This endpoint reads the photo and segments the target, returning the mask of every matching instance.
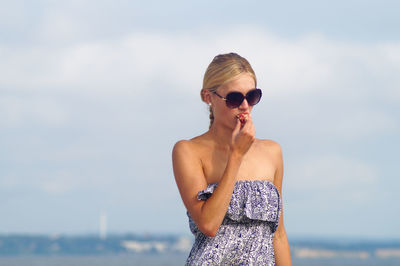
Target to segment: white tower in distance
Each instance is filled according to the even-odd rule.
[[[100,239],[105,240],[106,238],[107,222],[107,217],[105,212],[104,211],[100,213],[99,228],[99,235]]]

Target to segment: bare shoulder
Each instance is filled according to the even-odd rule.
[[[270,161],[274,167],[274,177],[273,182],[274,184],[278,189],[280,193],[282,192],[281,187],[282,189],[283,169],[283,165],[282,150],[280,144],[272,140],[259,140],[259,144],[262,148],[264,153]]]
[[[273,182],[280,192],[281,190],[282,181],[283,175],[283,165],[282,150],[280,144],[275,141],[271,140],[257,140],[258,146],[262,148],[258,149],[261,150],[263,158],[264,158],[270,162],[273,167],[274,171],[273,177]]]
[[[256,142],[257,146],[261,148],[264,151],[262,152],[267,152],[272,155],[279,156],[279,158],[282,154],[282,150],[280,144],[272,140],[266,139],[257,139]]]
[[[172,150],[173,157],[180,154],[193,155],[197,153],[198,153],[199,149],[201,148],[202,136],[197,136],[199,137],[195,137],[189,140],[180,140],[174,144],[173,151]]]
[[[187,152],[191,152],[194,149],[193,144],[190,140],[179,140],[179,141],[175,143],[172,153],[173,153],[173,156],[183,152],[183,153]]]
[[[172,152],[172,158],[174,169],[177,165],[182,164],[197,164],[199,159],[198,153],[196,151],[196,145],[190,140],[179,140],[174,146]]]
[[[199,140],[195,138],[188,140],[180,140],[175,144],[172,152],[173,170],[176,183],[184,204],[186,208],[195,218],[201,207],[202,203],[197,200],[197,193],[206,187],[207,187],[207,181],[204,175],[200,154],[202,145],[197,141]]]
[[[172,155],[173,167],[175,178],[179,184],[181,181],[193,183],[191,182],[197,183],[201,185],[206,182],[203,172],[203,168],[201,158],[202,151],[204,148],[204,139],[201,134],[201,136],[196,137],[189,140],[181,140],[176,143],[173,148]]]

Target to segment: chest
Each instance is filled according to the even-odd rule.
[[[244,157],[237,174],[237,180],[267,180],[273,183],[273,180],[276,169],[274,162],[274,158],[266,151],[260,150],[255,148],[250,150]],[[211,149],[202,154],[201,158],[204,174],[209,184],[219,182],[224,173],[228,160],[229,152],[215,149]]]

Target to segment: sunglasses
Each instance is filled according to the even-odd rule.
[[[212,92],[226,102],[226,106],[230,108],[236,108],[240,106],[244,100],[245,99],[246,99],[249,105],[252,106],[256,105],[260,100],[262,95],[262,93],[261,89],[255,89],[251,90],[245,95],[239,92],[231,92],[229,93],[224,97],[220,95],[215,91]]]

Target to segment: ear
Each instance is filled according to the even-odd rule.
[[[211,104],[211,93],[210,91],[206,89],[202,89],[201,92],[201,96],[203,101],[208,104]]]

